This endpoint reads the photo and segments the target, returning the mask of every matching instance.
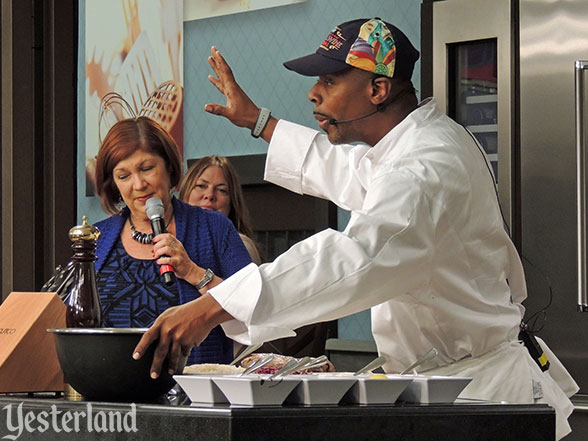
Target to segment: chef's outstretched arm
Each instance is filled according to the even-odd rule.
[[[181,353],[187,357],[193,347],[199,345],[208,335],[214,327],[234,318],[224,310],[210,294],[206,293],[199,298],[185,304],[167,309],[156,319],[154,323],[143,336],[135,348],[133,354],[134,360],[142,357],[146,350],[154,341],[158,340],[151,368],[151,377],[155,379],[159,376],[163,362],[168,357],[168,368],[171,373],[175,373]]]
[[[209,75],[208,80],[226,97],[226,105],[224,106],[217,104],[206,104],[204,108],[207,112],[225,117],[238,127],[245,127],[252,130],[255,126],[260,110],[240,87],[236,80],[230,67],[214,45],[211,49],[211,55],[207,60],[217,76]],[[261,135],[264,140],[269,143],[278,120],[271,116]]]

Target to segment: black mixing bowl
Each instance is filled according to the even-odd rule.
[[[156,342],[151,345],[140,360],[134,360],[132,356],[133,350],[147,329],[141,328],[62,328],[47,330],[54,333],[57,353],[65,382],[69,384],[86,399],[106,401],[152,401],[166,393],[175,385],[175,381],[168,372],[167,361],[163,365],[162,371],[158,379],[154,380],[150,377],[150,368],[155,350]],[[177,373],[181,373],[186,362],[186,357],[182,357],[179,362]]]

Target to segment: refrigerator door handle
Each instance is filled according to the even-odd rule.
[[[584,71],[588,69],[588,61],[578,60],[575,63],[575,118],[576,140],[577,168],[577,222],[578,268],[577,272],[578,278],[578,311],[583,312],[588,312],[587,268],[587,241],[586,216],[587,202],[586,198],[588,193],[586,171],[586,146],[584,97],[585,93],[584,80]]]

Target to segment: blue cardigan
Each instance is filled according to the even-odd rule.
[[[174,197],[172,201],[176,230],[176,237],[183,245],[192,261],[202,268],[211,268],[215,274],[224,279],[230,276],[251,262],[250,256],[232,223],[226,216],[221,213],[203,209],[189,205],[178,200]],[[226,337],[221,327],[217,326],[198,347],[193,350],[188,360],[188,364],[203,363],[228,363],[233,357],[233,341]],[[102,234],[97,243],[95,270],[98,274],[111,252],[131,211],[125,207],[122,212],[95,224]],[[176,278],[178,286],[180,304],[184,304],[201,296],[195,287],[182,279]]]

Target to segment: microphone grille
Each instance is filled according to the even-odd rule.
[[[156,197],[152,197],[146,201],[145,208],[146,213],[149,219],[158,218],[164,218],[164,206],[160,198]]]

